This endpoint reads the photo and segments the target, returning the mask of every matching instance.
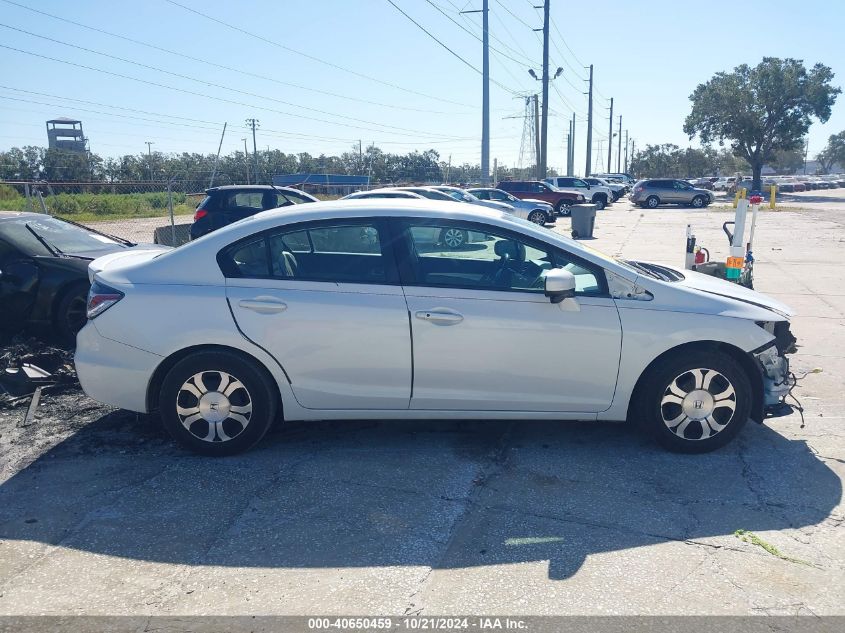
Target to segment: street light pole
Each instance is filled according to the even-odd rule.
[[[246,180],[247,184],[250,184],[249,168],[248,157],[247,142],[247,138],[243,136],[242,140],[244,144],[244,148]]]

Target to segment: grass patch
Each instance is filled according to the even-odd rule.
[[[67,218],[78,222],[160,217],[169,217],[168,195],[166,191],[161,192],[113,193],[61,193],[44,197],[44,202],[50,214],[54,216]],[[27,211],[27,199],[11,187],[3,185],[0,189],[0,208],[13,211]],[[173,207],[174,215],[193,215],[197,201],[186,194],[173,192]],[[40,211],[40,205],[37,199],[33,199],[33,210]]]
[[[787,556],[782,553],[773,545],[765,541],[752,532],[741,529],[735,531],[734,535],[742,541],[762,548],[764,550],[771,555],[785,561],[811,566],[811,563],[803,560]]]

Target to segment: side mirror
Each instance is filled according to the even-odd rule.
[[[574,275],[570,272],[563,269],[556,268],[547,272],[544,281],[544,293],[550,299],[551,303],[560,303],[565,299],[575,297],[576,281]]]

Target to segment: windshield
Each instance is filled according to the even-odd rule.
[[[46,216],[36,219],[30,220],[25,223],[27,229],[39,239],[46,247],[55,251],[59,254],[74,255],[87,254],[93,252],[112,249],[122,244],[118,241],[88,229],[53,218]]]

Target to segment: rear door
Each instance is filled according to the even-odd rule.
[[[370,219],[356,220],[311,222],[292,225],[239,241],[221,255],[221,264],[227,277],[227,296],[237,325],[247,337],[270,352],[284,368],[297,401],[306,409],[407,409],[411,390],[411,346],[407,308],[398,276],[385,221]]]

